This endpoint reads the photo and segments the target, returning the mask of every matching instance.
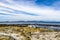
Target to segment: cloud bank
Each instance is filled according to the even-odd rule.
[[[49,1],[46,1],[42,0],[44,1],[34,0],[7,0],[3,1],[5,0],[0,0],[0,21],[22,21],[20,20],[26,21],[24,20],[29,21],[35,20],[38,21],[60,21],[60,17],[59,19],[60,15],[60,1],[54,1],[52,2],[51,0],[52,4],[51,5]],[[44,2],[47,2],[45,5]],[[49,3],[49,4],[48,5],[48,3]]]

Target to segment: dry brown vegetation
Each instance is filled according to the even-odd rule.
[[[52,29],[50,30],[46,29],[48,28],[38,28],[30,27],[26,27],[14,26],[0,26],[0,32],[8,33],[13,34],[14,33],[18,34],[17,37],[19,37],[19,35],[23,36],[24,37],[23,40],[31,40],[32,36],[32,34],[36,33],[47,32],[54,32],[56,31]]]

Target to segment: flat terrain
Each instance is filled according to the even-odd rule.
[[[0,26],[0,40],[60,40],[60,32],[58,31],[52,30],[54,29],[49,30],[46,28],[39,28],[29,27],[25,27],[13,26]]]

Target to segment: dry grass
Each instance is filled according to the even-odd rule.
[[[3,27],[5,26],[1,27],[0,25],[0,32],[8,33],[13,34],[14,33],[18,34],[17,37],[18,37],[23,36],[23,40],[31,40],[32,36],[32,34],[37,33],[50,32],[54,32],[56,31],[52,29],[50,30],[46,29],[48,28],[37,28],[29,27],[25,27],[13,26],[7,26]],[[20,35],[21,36],[19,36],[19,35]],[[18,40],[18,39],[17,38],[17,40]],[[42,38],[42,40],[43,40],[43,39]]]

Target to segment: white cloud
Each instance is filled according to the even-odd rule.
[[[11,0],[7,0],[7,2],[9,2],[10,4],[5,4],[5,3],[0,2],[0,6],[3,6],[8,8],[10,8],[15,10],[23,11],[23,12],[27,12],[27,13],[33,13],[33,14],[36,14],[40,16],[29,16],[29,15],[24,15],[24,14],[16,14],[16,15],[14,14],[15,16],[11,16],[9,17],[10,19],[8,20],[13,19],[14,20],[15,19],[15,20],[31,20],[32,19],[32,20],[42,20],[45,21],[45,20],[48,20],[48,21],[60,21],[59,15],[60,16],[60,10],[56,10],[50,7],[44,6],[44,7],[38,7],[33,2],[32,5],[28,5],[32,3],[28,3],[27,6],[26,3],[23,3],[23,1],[21,3],[17,3],[17,2]],[[7,12],[3,12],[7,14],[13,14],[13,13],[10,13],[9,12],[7,13]],[[32,1],[35,1],[35,0],[32,0]],[[9,9],[6,9],[6,10],[9,10]],[[10,10],[10,11],[13,11],[13,10]],[[1,11],[3,13],[2,11]],[[0,10],[1,10],[1,9]],[[20,17],[20,18],[19,18]]]

